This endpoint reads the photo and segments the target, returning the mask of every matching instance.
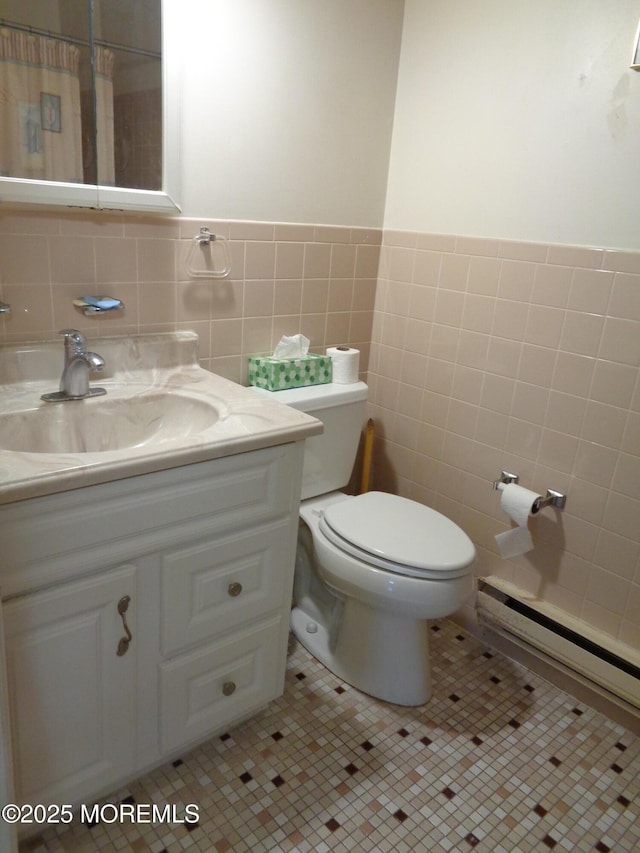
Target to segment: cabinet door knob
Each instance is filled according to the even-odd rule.
[[[119,601],[117,606],[118,614],[121,616],[126,636],[121,638],[118,643],[117,650],[117,656],[123,656],[128,651],[129,645],[132,639],[132,634],[129,629],[125,615],[128,609],[131,598],[128,596],[123,596]]]
[[[235,692],[236,688],[236,684],[232,681],[228,681],[223,684],[222,692],[226,696],[231,696]]]
[[[233,597],[237,597],[241,593],[242,589],[242,584],[238,582],[234,582],[228,585],[228,592],[229,596]]]

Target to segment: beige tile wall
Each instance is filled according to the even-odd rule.
[[[384,232],[368,382],[377,429],[374,485],[433,505],[460,523],[479,547],[478,575],[499,575],[640,650],[640,253],[424,234]],[[534,522],[535,551],[513,560],[500,560],[493,535],[510,527],[491,485],[503,469],[519,473],[521,485],[545,494],[548,487],[568,494],[564,512],[547,509]]]
[[[39,214],[15,212],[0,214],[0,298],[12,305],[12,315],[0,315],[0,341],[21,341],[54,338],[59,328],[76,327],[89,336],[151,332],[187,328],[199,333],[202,365],[238,382],[246,382],[247,355],[271,353],[282,334],[304,333],[311,341],[312,351],[322,352],[325,347],[345,343],[360,349],[363,376],[367,368],[381,236],[380,230],[325,226],[126,217],[102,213]],[[189,250],[201,225],[228,239],[232,265],[230,278],[214,281],[188,277],[186,266]],[[88,319],[71,302],[83,294],[115,296],[125,302],[125,311]],[[194,270],[204,269],[197,253],[191,262]]]

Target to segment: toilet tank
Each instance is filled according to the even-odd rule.
[[[364,422],[368,387],[363,381],[349,384],[331,383],[273,392],[262,391],[273,399],[310,414],[324,423],[324,431],[321,435],[307,438],[305,444],[302,491],[302,499],[321,495],[344,487],[349,481],[352,471]]]

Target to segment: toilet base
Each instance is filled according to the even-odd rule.
[[[417,706],[425,704],[431,696],[431,685],[427,621],[385,612],[350,599],[345,602],[343,615],[333,637],[323,622],[310,616],[300,607],[294,607],[291,613],[291,628],[298,641],[315,657],[337,676],[357,689],[384,701],[405,706]]]

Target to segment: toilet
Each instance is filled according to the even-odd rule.
[[[428,702],[431,693],[427,619],[442,618],[456,611],[472,594],[472,566],[476,551],[469,537],[450,519],[420,503],[376,490],[353,497],[338,491],[349,482],[363,424],[368,388],[364,382],[342,385],[332,383],[277,392],[277,400],[310,414],[324,422],[324,434],[306,440],[291,629],[303,646],[342,680],[373,697],[399,705],[414,706]]]

